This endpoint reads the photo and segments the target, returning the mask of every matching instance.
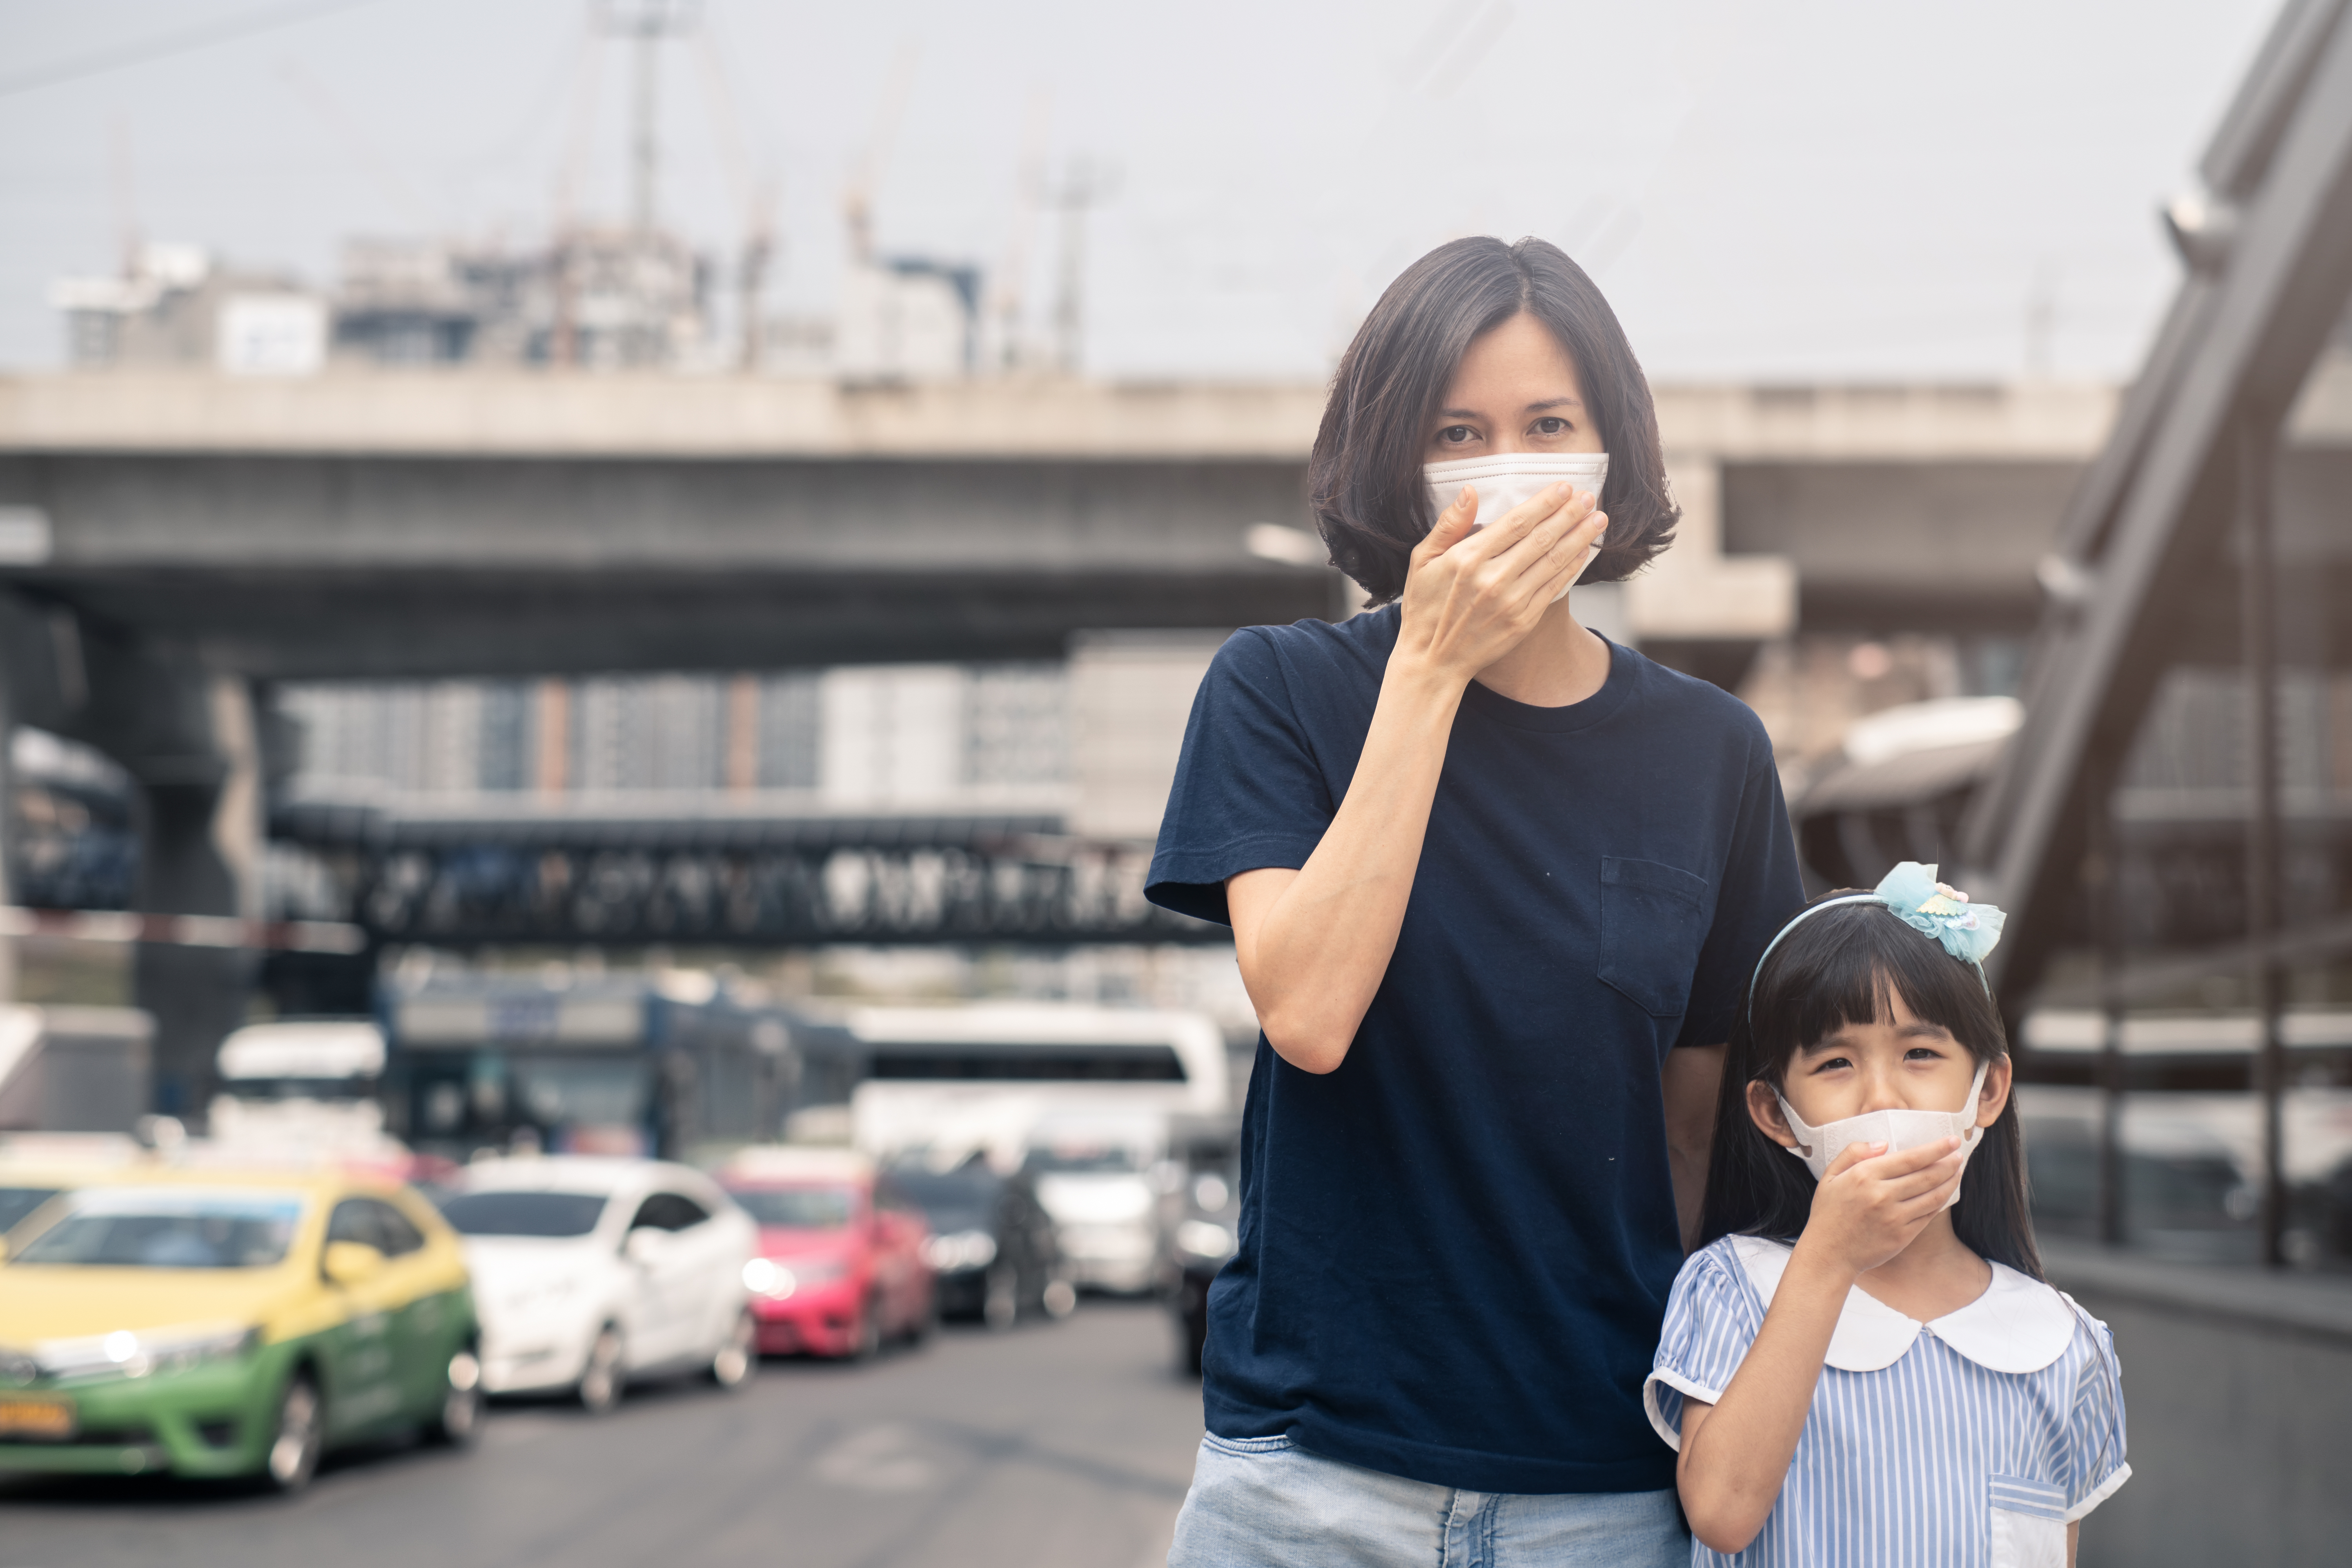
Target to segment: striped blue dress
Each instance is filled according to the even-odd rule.
[[[1801,1565],[1817,1568],[2063,1568],[2065,1524],[2083,1518],[2127,1479],[2124,1405],[2111,1335],[2063,1293],[1996,1263],[1992,1288],[1969,1307],[1923,1325],[1856,1289],[1848,1297],[1783,1489],[1761,1531],[1742,1553],[1726,1557],[1693,1541],[1693,1564]],[[1760,1327],[1790,1248],[1754,1237],[1724,1237],[1688,1258],[1676,1279],[1643,1400],[1654,1427],[1677,1449],[1685,1396],[1717,1403]]]

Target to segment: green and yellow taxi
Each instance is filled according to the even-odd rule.
[[[371,1175],[332,1172],[243,1173],[151,1168],[114,1171],[60,1190],[19,1221],[0,1244],[0,1470],[253,1478],[283,1491],[304,1487],[326,1449],[414,1427],[448,1445],[468,1444],[482,1417],[477,1321],[459,1240],[430,1205],[407,1188]]]

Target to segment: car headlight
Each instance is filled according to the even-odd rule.
[[[1227,1228],[1215,1223],[1195,1219],[1182,1222],[1175,1230],[1175,1241],[1181,1250],[1196,1257],[1222,1259],[1232,1255],[1235,1249],[1234,1237]]]
[[[79,1381],[110,1376],[139,1378],[160,1373],[176,1373],[215,1363],[239,1359],[259,1343],[261,1331],[252,1326],[205,1327],[139,1331],[119,1331],[91,1339],[53,1342],[42,1347],[38,1358],[45,1371],[60,1381]]]
[[[992,1236],[986,1231],[974,1229],[932,1237],[924,1245],[924,1258],[937,1272],[949,1272],[984,1268],[993,1262],[997,1255],[997,1245]]]
[[[742,1268],[741,1276],[745,1289],[754,1295],[779,1300],[790,1297],[796,1289],[798,1282],[793,1271],[766,1258],[755,1258],[747,1261]]]

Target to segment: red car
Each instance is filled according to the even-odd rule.
[[[751,1294],[761,1352],[863,1358],[892,1340],[920,1341],[937,1320],[933,1272],[923,1254],[930,1231],[922,1213],[903,1198],[865,1157],[845,1150],[761,1147],[739,1151],[718,1173],[721,1184],[759,1226],[758,1255],[745,1265],[744,1282]]]

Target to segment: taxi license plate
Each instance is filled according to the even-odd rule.
[[[65,1401],[40,1399],[0,1397],[0,1436],[14,1436],[62,1441],[72,1436],[77,1427],[74,1405]]]

